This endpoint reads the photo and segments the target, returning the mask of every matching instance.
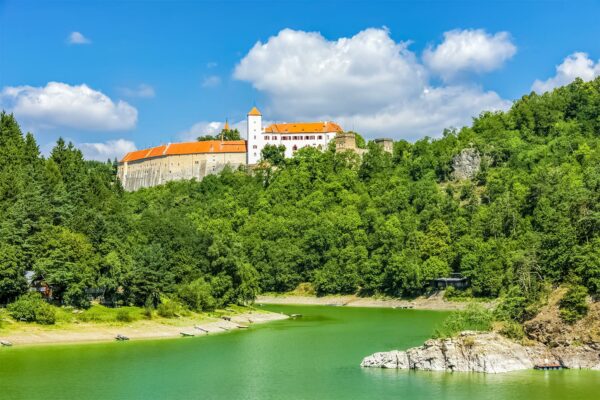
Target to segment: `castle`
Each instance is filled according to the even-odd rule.
[[[263,128],[261,112],[254,106],[247,116],[247,140],[231,141],[216,140],[181,143],[173,143],[127,153],[119,163],[117,175],[125,190],[134,191],[142,188],[156,186],[173,180],[192,179],[202,180],[206,175],[219,173],[227,165],[234,168],[244,165],[256,165],[261,159],[261,151],[267,145],[283,145],[285,149],[285,157],[290,158],[300,149],[306,147],[314,147],[320,149],[326,149],[331,141],[336,139],[336,151],[350,150],[362,155],[363,150],[356,148],[354,133],[344,133],[342,128],[334,122],[275,123]],[[384,149],[391,146],[391,140],[385,138]]]
[[[254,106],[247,116],[248,148],[247,164],[252,165],[260,161],[262,149],[267,145],[281,145],[285,146],[285,157],[288,158],[292,157],[296,151],[304,147],[315,147],[321,149],[325,149],[330,141],[336,137],[336,134],[343,132],[342,128],[338,124],[331,122],[287,123],[274,123],[262,129],[262,116],[259,110]]]

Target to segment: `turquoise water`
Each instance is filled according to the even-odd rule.
[[[376,351],[420,345],[447,314],[427,311],[306,306],[268,306],[269,310],[303,314],[302,318],[254,326],[248,330],[231,332],[214,336],[168,340],[79,345],[0,349],[0,400],[27,399],[340,399],[538,399],[542,400],[593,399],[600,397],[600,372],[584,371],[528,371],[497,375],[422,372],[373,369],[361,369],[358,365],[363,357]]]

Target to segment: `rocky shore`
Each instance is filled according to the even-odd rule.
[[[453,338],[443,339],[430,339],[421,346],[402,351],[393,351],[376,353],[363,359],[361,367],[408,369],[436,371],[455,371],[493,373],[500,373],[520,370],[533,369],[535,365],[546,364],[555,364],[567,368],[578,369],[582,368],[600,370],[600,343],[589,343],[585,344],[550,347],[538,342],[526,346],[508,339],[496,333],[482,333],[466,331]]]
[[[255,301],[258,304],[302,305],[318,305],[335,306],[358,307],[389,308],[449,311],[465,309],[469,302],[450,301],[444,300],[442,293],[438,293],[429,297],[422,296],[411,300],[391,298],[360,297],[353,295],[346,295],[324,296],[320,297],[308,295],[280,294],[274,295],[259,295]],[[492,306],[487,303],[480,303],[486,307]]]

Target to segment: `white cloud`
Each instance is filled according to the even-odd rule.
[[[70,34],[68,38],[68,42],[71,44],[75,44],[79,45],[80,44],[90,44],[91,40],[85,37],[82,33],[75,31]]]
[[[493,35],[489,34],[480,28],[476,30],[453,30],[444,33],[444,41],[434,48],[430,47],[424,51],[423,58],[426,66],[433,72],[439,75],[445,80],[449,80],[466,72],[474,72],[479,73],[488,72],[499,68],[516,53],[517,49],[507,32],[499,32]]]
[[[11,87],[4,87],[0,93],[0,106],[15,114],[27,126],[46,129],[61,128],[68,128],[84,130],[110,131],[131,129],[135,127],[138,113],[136,108],[121,100],[114,102],[106,95],[89,87],[85,84],[74,86],[58,82],[50,82],[44,87],[21,86]]]
[[[223,129],[224,123],[216,121],[209,122],[205,121],[200,122],[196,123],[191,127],[185,131],[178,134],[179,138],[186,141],[194,141],[199,136],[210,135],[214,135],[218,133]]]
[[[589,81],[600,76],[600,60],[595,63],[589,58],[588,54],[581,52],[576,52],[566,57],[560,65],[556,66],[556,72],[555,76],[544,81],[536,80],[532,86],[532,90],[542,93],[570,83],[578,77],[585,81]]]
[[[150,85],[142,83],[136,87],[132,88],[124,87],[118,88],[119,93],[123,96],[127,97],[148,98],[153,98],[156,94],[154,88]]]
[[[214,87],[218,86],[221,82],[221,78],[216,75],[212,75],[204,78],[202,83],[202,87]]]
[[[137,150],[135,142],[123,139],[118,139],[116,140],[112,140],[102,143],[82,143],[76,144],[76,147],[80,149],[86,159],[93,160],[104,161],[116,158],[120,160],[126,153]]]
[[[496,93],[492,91],[483,92],[479,87],[453,86],[447,86],[427,89],[419,96],[413,98],[408,101],[390,105],[374,113],[361,113],[353,115],[339,115],[325,116],[320,119],[331,119],[339,122],[344,129],[352,129],[365,133],[368,137],[387,136],[412,140],[417,140],[426,135],[435,137],[440,136],[444,128],[459,128],[467,124],[483,110],[507,110],[512,102],[503,99]]]
[[[213,136],[219,134],[222,130],[224,126],[224,122],[216,121],[200,121],[191,126],[190,128],[182,132],[177,135],[179,140],[188,141],[195,141],[200,136],[211,135]],[[236,129],[239,131],[242,138],[246,137],[247,128],[245,119],[237,122],[229,123],[231,129]],[[263,121],[263,125],[268,124],[268,121]]]
[[[453,125],[459,127],[484,110],[506,109],[510,104],[493,92],[487,92],[473,85],[461,85],[434,87],[430,84],[429,71],[408,48],[408,42],[394,42],[386,29],[366,29],[352,37],[329,41],[319,34],[284,29],[265,43],[258,42],[235,68],[234,77],[249,82],[258,90],[264,92],[269,100],[269,117],[284,120],[322,120],[329,119],[342,123],[345,129],[354,129],[368,136],[383,135],[399,138],[414,138],[426,135],[439,136],[444,128]]]

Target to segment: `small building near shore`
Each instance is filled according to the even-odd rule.
[[[450,277],[445,277],[439,278],[432,280],[431,284],[433,288],[437,290],[441,290],[445,289],[449,287],[453,287],[457,289],[467,289],[470,285],[468,278],[459,273],[452,273]]]
[[[30,271],[25,271],[25,278],[27,282],[30,292],[36,292],[40,294],[42,298],[48,301],[53,300],[53,296],[52,287],[40,276],[33,271],[29,270]]]

